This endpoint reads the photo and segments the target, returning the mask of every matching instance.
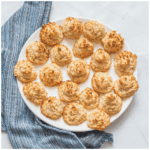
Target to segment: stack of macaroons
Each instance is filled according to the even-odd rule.
[[[14,68],[14,76],[17,76],[18,80],[25,84],[23,88],[24,93],[27,99],[40,106],[42,114],[47,117],[53,120],[59,119],[62,115],[65,122],[69,125],[78,125],[87,120],[87,124],[89,128],[102,131],[109,125],[111,116],[120,112],[122,107],[122,99],[132,96],[138,89],[138,83],[133,75],[137,64],[137,56],[129,51],[124,51],[120,52],[123,48],[124,43],[124,39],[115,31],[106,32],[103,24],[96,21],[88,21],[83,24],[77,18],[69,17],[64,20],[62,26],[52,22],[50,22],[42,26],[39,37],[41,41],[36,41],[28,45],[26,49],[26,54],[27,60],[22,60],[18,62]],[[106,72],[112,67],[111,53],[118,53],[115,58],[114,63],[114,68],[119,78],[114,83],[110,73]],[[52,87],[54,86],[58,86],[59,99],[55,97],[47,97],[47,93],[44,86]],[[95,72],[91,80],[92,89],[88,87],[81,92],[79,84],[84,82],[90,77],[90,66],[94,72]],[[76,40],[74,46],[72,47],[72,51],[66,46],[60,44],[64,37],[68,39]],[[48,61],[49,57],[51,58],[51,63],[47,63],[40,69],[39,74],[40,82],[33,82],[37,77],[37,72],[34,65],[42,65]],[[66,81],[63,81],[63,74],[60,67],[66,67],[70,80]],[[103,49],[94,50],[94,44],[91,42],[95,42],[103,45]],[[83,58],[91,57],[90,64]],[[79,59],[73,60],[72,61],[72,54]],[[95,109],[87,115],[87,108],[88,110]],[[50,45],[51,50],[47,49]],[[113,89],[115,93],[112,93]],[[102,97],[100,98],[101,93]]]

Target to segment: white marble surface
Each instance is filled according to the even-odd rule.
[[[76,16],[92,18],[98,20],[99,22],[103,22],[117,31],[121,33],[124,38],[132,49],[134,53],[138,56],[138,66],[137,64],[138,71],[138,75],[139,89],[136,93],[132,102],[124,114],[108,127],[106,128],[105,132],[113,133],[114,137],[114,144],[105,143],[104,148],[112,149],[119,148],[123,149],[129,148],[133,149],[142,148],[149,148],[149,122],[148,120],[149,116],[148,111],[149,107],[148,106],[149,102],[148,95],[149,90],[148,86],[149,76],[149,66],[148,64],[149,60],[148,43],[149,39],[148,28],[149,24],[148,19],[149,6],[148,2],[128,2],[106,2],[102,1],[92,2],[93,1],[85,2],[71,2],[53,2],[50,17],[50,21],[70,16]],[[2,11],[1,25],[3,25],[11,15],[23,5],[23,2],[14,2],[2,2]],[[6,133],[2,132],[1,137],[1,148],[6,149],[12,148]]]

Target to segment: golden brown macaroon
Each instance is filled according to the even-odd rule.
[[[115,70],[118,75],[118,76],[122,77],[120,76],[128,75],[132,75],[136,68],[137,62],[137,56],[135,55],[130,51],[124,51],[120,53],[115,57],[114,66]]]
[[[53,22],[48,22],[50,23],[43,25],[45,26],[42,26],[40,33],[40,40],[45,44],[49,46],[53,46],[58,44],[62,41],[63,37],[62,27]]]
[[[32,81],[36,79],[37,77],[37,72],[35,68],[30,61],[26,60],[22,60],[18,62],[17,63],[14,67],[14,76],[16,76],[20,82],[21,81],[23,83],[27,83]]]
[[[93,70],[97,72],[105,72],[109,70],[111,65],[111,58],[109,54],[104,50],[100,49],[98,49],[91,57],[90,65]]]
[[[83,28],[83,32],[84,36],[85,37],[89,40],[94,42],[99,43],[101,39],[105,37],[106,34],[104,25],[103,24],[98,22],[99,21],[88,21],[84,24]]]
[[[87,64],[86,60],[82,59],[78,59],[73,61],[68,65],[67,70],[67,71],[72,81],[77,82],[75,83],[80,83],[84,82],[88,79],[90,72],[90,65]]]
[[[87,87],[88,88],[86,88],[80,93],[79,98],[80,103],[85,107],[85,108],[90,109],[98,107],[99,103],[99,97],[100,95],[93,90]]]
[[[53,120],[56,120],[60,118],[63,112],[63,104],[60,100],[55,97],[50,97],[44,100],[43,101],[41,104],[41,113],[45,116]]]
[[[102,45],[104,46],[104,50],[105,50],[109,53],[115,53],[121,51],[124,44],[124,40],[121,36],[121,34],[117,34],[116,31],[111,31],[108,33],[107,34],[101,41]]]
[[[105,94],[106,93],[110,93],[108,92],[112,91],[113,87],[113,80],[109,73],[108,72],[104,73],[102,72],[98,72],[94,74],[92,78],[92,86],[95,91],[99,93]]]
[[[75,102],[74,102],[67,104],[64,108],[63,114],[63,118],[66,123],[70,125],[78,125],[84,122],[85,120],[86,122],[87,114],[87,110],[83,107],[84,106],[80,104]]]
[[[101,97],[99,104],[99,108],[103,109],[108,115],[113,115],[119,113],[122,107],[122,99],[117,95],[113,93],[107,93],[109,94],[105,94],[105,95]]]
[[[56,64],[51,63],[49,64],[45,64],[43,68],[39,71],[39,75],[40,79],[43,83],[45,86],[50,86],[50,87],[58,85],[62,82],[63,78],[62,73],[60,67]]]
[[[121,78],[116,80],[114,83],[114,91],[119,97],[123,98],[127,98],[133,96],[136,91],[137,91],[139,87],[138,82],[137,82],[135,77],[133,75],[129,75],[127,76],[121,76]]]
[[[89,128],[97,130],[102,131],[108,126],[110,125],[110,116],[101,109],[97,109],[91,112],[87,115],[87,124]]]
[[[67,46],[63,45],[59,45],[61,44],[57,45],[51,48],[53,49],[50,50],[51,58],[51,62],[54,63],[55,63],[60,66],[64,66],[68,64],[72,61],[72,55],[71,51]]]
[[[79,21],[79,20],[72,17],[67,17],[69,18],[66,18],[64,22],[62,24],[63,31],[64,37],[71,39],[76,39],[80,38],[81,35],[83,31],[83,27],[82,22]]]
[[[23,91],[27,99],[35,103],[35,104],[39,104],[46,98],[48,93],[46,91],[42,83],[38,82],[30,83],[32,82],[28,83],[25,85],[24,84]]]
[[[41,42],[37,41],[36,41],[34,42],[33,42],[27,46],[26,51],[26,56],[29,61],[36,64],[43,64],[47,62],[49,58],[49,50],[47,49],[45,44]]]
[[[71,81],[65,81],[67,82],[62,82],[58,87],[58,93],[61,101],[66,102],[77,101],[79,98],[80,90],[80,86],[77,84]]]
[[[94,46],[93,43],[91,43],[88,39],[81,37],[81,38],[77,40],[73,47],[72,52],[73,50],[73,54],[75,57],[82,58],[86,58],[92,55],[94,50]]]

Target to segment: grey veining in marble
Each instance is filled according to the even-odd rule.
[[[122,35],[132,50],[138,57],[138,63],[137,67],[138,71],[138,75],[139,89],[134,96],[133,100],[130,105],[121,117],[119,118],[108,127],[104,130],[107,132],[113,133],[114,137],[114,144],[105,143],[102,149],[109,148],[107,149],[118,148],[124,149],[129,148],[148,148],[149,144],[149,138],[148,133],[149,129],[148,112],[149,106],[148,108],[149,100],[148,96],[149,88],[148,82],[149,80],[149,64],[148,66],[149,58],[148,44],[149,38],[149,22],[148,18],[149,6],[148,2],[136,1],[120,2],[93,1],[83,2],[61,2],[55,1],[52,5],[50,20],[51,21],[70,16],[77,16],[91,18],[94,20],[97,20],[106,24],[111,27]],[[23,5],[23,1],[21,2],[2,2],[2,7],[1,26],[8,20],[11,15]],[[12,148],[6,133],[2,132],[1,137],[2,148],[8,149]]]

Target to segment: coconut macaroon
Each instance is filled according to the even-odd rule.
[[[51,48],[53,49],[50,50],[51,58],[51,62],[54,63],[55,63],[60,66],[64,66],[68,64],[72,61],[72,55],[71,51],[67,46],[63,45],[59,45],[61,44],[57,45]]]
[[[64,108],[63,114],[63,118],[66,123],[70,125],[78,125],[84,122],[85,120],[86,122],[87,114],[87,110],[83,107],[84,106],[80,104],[75,102],[74,102],[67,104]]]
[[[48,93],[46,91],[42,83],[38,82],[33,82],[35,83],[27,83],[25,86],[24,84],[23,91],[27,99],[35,103],[35,104],[39,104],[46,98]]]
[[[93,70],[97,72],[104,72],[108,71],[111,65],[111,58],[109,54],[104,50],[100,49],[98,49],[91,57],[90,65]]]
[[[137,63],[137,56],[135,55],[130,51],[124,51],[120,53],[115,57],[114,66],[115,70],[118,75],[118,76],[122,77],[120,76],[128,75],[132,75],[135,70]]]
[[[127,76],[121,76],[121,78],[116,80],[114,83],[114,91],[119,97],[123,98],[127,98],[133,96],[136,91],[137,91],[139,87],[138,82],[137,82],[135,77],[133,75],[129,75]]]
[[[90,65],[87,64],[86,60],[82,59],[78,59],[73,61],[68,65],[67,70],[67,71],[72,81],[77,82],[75,83],[80,83],[84,82],[88,79],[90,72]]]
[[[79,100],[80,102],[85,108],[90,109],[98,107],[99,103],[99,97],[100,97],[98,93],[97,93],[93,90],[87,87],[87,88],[82,91],[79,96]]]
[[[110,93],[108,92],[112,91],[113,87],[113,80],[109,73],[108,72],[104,73],[102,72],[98,72],[94,74],[92,78],[92,86],[95,91],[99,93],[105,94],[106,93]]]
[[[64,37],[71,39],[76,39],[80,38],[81,35],[83,31],[83,27],[82,22],[79,21],[79,20],[72,17],[67,17],[69,18],[66,18],[64,22],[62,24],[63,31]]]
[[[93,43],[91,43],[88,39],[81,37],[80,39],[76,40],[76,42],[73,47],[72,52],[73,50],[73,54],[75,57],[82,58],[86,58],[92,55],[94,50],[94,46]]]
[[[47,49],[45,44],[41,42],[37,41],[36,41],[32,43],[27,46],[26,51],[26,56],[29,61],[36,64],[43,64],[47,62],[49,58],[49,50]]]
[[[51,63],[49,64],[45,64],[43,68],[39,71],[39,75],[40,79],[43,83],[45,86],[50,86],[50,87],[58,85],[62,82],[63,78],[62,73],[60,67],[56,64]]]
[[[89,40],[94,42],[99,43],[101,39],[105,37],[106,34],[105,29],[103,24],[98,22],[99,21],[89,21],[85,23],[83,27],[83,31],[84,37],[85,37]]]
[[[105,50],[109,53],[115,53],[121,51],[124,44],[124,40],[121,36],[121,35],[116,33],[116,31],[111,31],[108,33],[107,34],[101,41],[102,45],[104,46],[104,50]]]
[[[60,100],[55,97],[50,97],[48,98],[43,100],[41,104],[41,113],[45,116],[53,120],[56,120],[61,117],[61,116],[63,112],[63,104]]]
[[[105,94],[105,95],[101,97],[99,104],[99,108],[103,109],[108,115],[113,115],[119,113],[122,107],[122,99],[117,95],[113,93],[107,93],[109,94]]]
[[[21,81],[23,83],[31,82],[32,81],[36,79],[37,77],[37,72],[35,68],[30,61],[26,60],[22,60],[18,62],[17,63],[14,67],[14,76],[16,76],[20,82]]]
[[[87,115],[87,124],[89,128],[97,130],[102,131],[108,126],[110,125],[110,116],[101,109],[97,109],[91,112]]]
[[[60,43],[62,41],[63,37],[62,27],[53,22],[49,22],[49,23],[44,25],[43,27],[42,25],[42,28],[40,32],[40,40],[45,44],[49,46],[53,46]]]
[[[67,82],[62,82],[58,87],[58,93],[61,101],[66,102],[77,101],[79,98],[80,90],[80,86],[77,84],[71,81],[65,81]]]

